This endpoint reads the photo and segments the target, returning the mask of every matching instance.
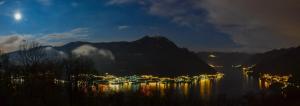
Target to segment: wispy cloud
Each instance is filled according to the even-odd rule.
[[[126,25],[120,25],[122,26],[118,26],[118,30],[122,31],[123,30],[129,29],[131,27]]]
[[[12,34],[10,35],[6,35],[0,36],[0,49],[5,52],[11,52],[17,50],[22,42],[27,39],[31,39],[33,37],[30,35],[24,35],[16,34]]]
[[[298,30],[300,26],[298,10],[300,10],[300,1],[294,0],[284,0],[286,1],[278,0],[245,0],[241,1],[237,0],[221,0],[223,1],[215,0],[204,0],[198,4],[209,12],[208,16],[209,22],[213,23],[219,29],[225,33],[230,34],[232,38],[236,43],[240,44],[249,48],[269,48],[267,49],[282,47],[286,47],[295,46],[300,44],[300,35],[299,37],[300,30]]]
[[[88,28],[78,28],[74,29],[70,31],[59,33],[52,33],[47,35],[46,37],[53,39],[63,39],[78,38],[86,38],[88,36],[89,30]]]
[[[87,28],[76,28],[74,29],[73,29],[69,31],[58,33],[54,33],[46,34],[38,39],[37,40],[46,44],[57,45],[61,45],[69,42],[76,41],[87,40],[90,33],[89,29]]]
[[[36,41],[42,44],[43,45],[50,45],[57,46],[74,41],[88,40],[89,33],[89,29],[87,28],[76,28],[69,31],[59,33],[43,34],[14,34],[4,35],[0,35],[0,49],[6,52],[9,52],[17,50],[22,42],[22,41],[27,40],[31,40]]]
[[[5,4],[5,1],[3,0],[4,1],[0,1],[0,6]]]
[[[196,27],[202,25],[202,23],[205,17],[201,13],[196,11],[202,11],[195,2],[201,2],[198,0],[111,0],[107,3],[113,5],[120,5],[134,3],[138,4],[147,10],[148,14],[157,16],[169,18],[172,22],[178,23],[180,25],[192,27]]]

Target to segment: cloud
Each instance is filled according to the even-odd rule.
[[[90,32],[88,28],[77,28],[73,29],[69,31],[58,33],[53,33],[47,34],[37,39],[39,41],[46,44],[57,45],[55,46],[63,45],[65,43],[75,41],[84,40],[88,40],[88,35],[89,37]]]
[[[65,32],[61,33],[52,33],[47,35],[48,38],[59,39],[74,38],[79,38],[77,37],[82,38],[84,38],[88,36],[89,30],[88,28],[76,28],[74,29],[73,29],[70,31]]]
[[[59,60],[63,59],[68,58],[68,54],[62,51],[57,50],[52,47],[47,47],[44,49],[46,52],[48,57],[50,57],[52,59]]]
[[[4,1],[0,1],[0,6],[5,4],[5,1],[3,0]]]
[[[73,50],[72,53],[77,55],[80,56],[88,56],[92,54],[97,52],[98,50],[98,49],[92,46],[88,45],[84,45],[82,46],[81,46]]]
[[[83,45],[79,47],[78,47],[72,51],[73,54],[77,56],[92,57],[94,59],[105,59],[114,60],[115,58],[113,54],[110,50],[103,49],[99,49],[90,45]]]
[[[122,26],[118,26],[118,30],[121,30],[119,31],[124,30],[125,30],[131,27],[126,25],[120,25]]]
[[[195,6],[194,2],[198,0],[158,0],[152,0],[154,1],[150,1],[150,4],[148,8],[148,11],[150,14],[165,17],[170,18],[172,22],[178,23],[180,25],[193,27],[197,27],[203,23],[203,14],[202,14],[200,9],[195,7]]]
[[[177,23],[180,25],[192,27],[198,26],[202,25],[203,19],[203,14],[200,12],[196,12],[201,10],[197,6],[194,2],[199,1],[200,0],[111,0],[107,3],[109,4],[116,5],[128,4],[135,3],[140,5],[146,8],[146,9],[149,14],[159,16],[168,18],[173,22]]]
[[[209,14],[208,16],[209,22],[214,24],[222,31],[231,35],[232,39],[237,43],[250,48],[255,48],[268,49],[282,47],[286,47],[295,46],[300,44],[300,30],[298,30],[300,27],[300,22],[297,20],[300,19],[300,14],[298,14],[300,7],[300,1],[294,0],[284,0],[286,1],[278,0],[242,0],[244,1],[236,0],[221,0],[223,1],[215,0],[202,0],[201,6],[207,10]]]
[[[27,40],[37,41],[43,45],[47,45],[58,46],[74,41],[84,40],[88,40],[89,30],[88,28],[76,28],[69,31],[59,33],[43,34],[16,34],[0,35],[0,49],[6,52],[11,52],[17,50],[22,42],[22,41]]]
[[[263,51],[275,48],[288,47],[293,46],[300,45],[300,21],[298,21],[300,18],[299,10],[300,10],[300,0],[228,0],[141,0],[144,2],[139,3],[140,0],[110,0],[111,4],[118,5],[124,4],[137,3],[144,7],[149,14],[169,18],[173,22],[177,23],[180,25],[189,26],[197,29],[203,25],[203,23],[211,23],[221,32],[228,34],[235,43],[241,47],[240,49],[249,51],[254,50],[259,50]],[[237,48],[231,48],[234,50]]]
[[[47,6],[53,5],[52,4],[52,0],[38,0],[36,1],[42,5]]]
[[[94,64],[96,69],[99,70],[103,70],[107,69],[104,67],[109,67],[112,65],[109,65],[115,62],[115,57],[113,53],[110,50],[106,49],[99,49],[91,45],[85,44],[87,45],[82,45],[78,47],[73,50],[72,51],[72,55],[79,57],[81,57],[85,58],[89,60],[92,60]]]
[[[8,35],[0,36],[0,49],[5,52],[10,52],[14,51],[18,49],[20,45],[24,40],[31,39],[31,35],[27,35],[11,34],[13,35]]]

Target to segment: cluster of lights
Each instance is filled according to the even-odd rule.
[[[91,75],[85,74],[81,74],[77,76],[82,78],[85,77],[85,79],[89,79],[93,81],[93,83],[101,83],[112,84],[116,84],[135,83],[189,83],[195,81],[199,81],[202,79],[219,79],[223,78],[224,74],[222,73],[218,73],[214,74],[206,74],[195,76],[187,76],[189,75],[184,76],[180,76],[172,78],[170,77],[161,77],[150,75],[137,75],[120,77],[113,75],[107,74],[103,76]],[[59,84],[68,82],[64,80],[54,79],[54,83]],[[78,81],[78,85],[85,85],[84,81]],[[75,76],[72,77],[75,78]]]
[[[54,82],[56,84],[63,84],[67,82],[68,82],[68,81],[57,79],[55,77]]]
[[[289,85],[288,81],[290,77],[291,79],[292,75],[281,75],[283,76],[278,75],[264,74],[262,74],[259,80],[262,81],[260,80],[264,80],[267,85],[271,85],[273,83],[280,83],[284,85],[282,88],[284,88],[288,86]]]
[[[261,74],[260,78],[259,79],[259,84],[260,88],[270,88],[268,87],[274,83],[280,83],[284,85],[282,88],[283,89],[290,85],[294,85],[288,82],[289,78],[293,77],[291,76],[293,75],[279,75],[265,74]],[[254,72],[251,69],[255,67],[255,65],[252,65],[248,67],[243,67],[242,70],[243,74],[247,76],[252,73]]]
[[[89,80],[93,82],[94,83],[115,84],[135,83],[190,83],[194,81],[199,81],[204,79],[208,80],[213,79],[219,79],[223,78],[224,74],[222,73],[218,73],[214,74],[204,74],[196,76],[187,76],[189,75],[174,77],[175,78],[167,77],[161,77],[150,75],[136,75],[120,77],[113,75],[108,74],[101,76],[94,75],[90,74],[80,74],[76,76],[72,76],[70,77],[74,80],[76,78],[82,80],[77,81],[78,86],[83,85],[87,85],[87,80]],[[12,82],[18,84],[18,83],[22,84],[25,80],[24,81],[24,76],[20,77],[11,76],[10,78]],[[53,81],[56,84],[64,84],[69,82],[70,81],[55,78]]]
[[[111,78],[109,79],[104,76],[103,78],[110,81],[107,82],[112,83],[142,83],[146,82],[147,83],[151,82],[168,83],[173,83],[171,82],[180,83],[187,83],[197,80],[195,81],[202,79],[212,79],[216,78],[219,79],[223,77],[225,75],[222,73],[218,73],[214,74],[207,74],[195,76],[187,76],[189,75],[184,76],[180,76],[172,78],[170,77],[161,77],[150,75],[143,75],[139,76],[135,75],[133,76],[117,77]]]
[[[177,90],[178,89],[183,92],[181,93],[184,95],[188,95],[189,91],[188,92],[190,84],[199,84],[200,88],[200,92],[201,96],[210,95],[210,87],[211,81],[219,81],[225,75],[222,73],[218,73],[214,74],[205,74],[196,76],[192,76],[184,75],[171,78],[172,77],[160,77],[152,75],[136,75],[119,77],[114,75],[106,74],[101,76],[95,75],[78,75],[80,76],[84,76],[89,77],[82,80],[77,81],[77,85],[82,90],[87,93],[90,89],[94,95],[100,94],[110,94],[112,93],[126,91],[131,90],[136,92],[136,91],[140,92],[145,95],[151,95],[151,93],[159,91],[163,97],[164,94],[165,96],[165,89],[169,89],[174,83]]]
[[[251,67],[244,67],[243,66],[242,71],[244,75],[250,75],[248,74],[253,73],[253,71],[249,69],[251,69]]]
[[[24,76],[10,76],[10,80],[12,84],[23,84],[25,80],[24,81]]]
[[[252,73],[254,72],[252,70],[250,70],[256,66],[255,64],[253,65],[252,65],[248,67],[243,67],[242,70],[243,74],[247,76],[248,75]]]

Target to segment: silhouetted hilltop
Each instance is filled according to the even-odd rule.
[[[72,42],[60,47],[55,47],[56,50],[63,51],[67,54],[81,53],[83,55],[90,54],[94,59],[102,61],[96,61],[96,65],[100,72],[107,72],[115,74],[143,74],[166,75],[170,76],[175,75],[184,75],[188,74],[191,75],[207,73],[213,73],[217,72],[210,67],[198,57],[195,53],[191,52],[184,48],[180,48],[176,46],[173,42],[164,37],[158,36],[152,37],[146,36],[142,38],[135,41],[129,42],[117,42],[101,43],[79,42]],[[97,59],[100,55],[101,58]]]
[[[250,59],[247,63],[250,64],[256,64],[256,66],[254,69],[255,72],[260,73],[264,73],[283,74],[287,74],[300,75],[300,64],[299,66],[300,60],[300,47],[298,47],[294,48],[283,49],[273,50],[265,53],[259,54],[257,54]]]

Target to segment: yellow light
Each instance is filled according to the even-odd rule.
[[[286,76],[282,75],[284,76],[277,75],[265,74],[263,74],[260,79],[259,86],[261,87],[262,84],[262,87],[267,88],[273,83],[280,83],[284,85],[283,88],[287,87],[288,83],[288,80],[291,76],[292,78],[292,75]],[[265,80],[263,81],[265,82],[261,82],[261,79]]]

